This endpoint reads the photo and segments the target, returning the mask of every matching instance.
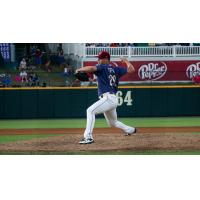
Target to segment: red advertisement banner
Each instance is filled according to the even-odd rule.
[[[136,70],[136,72],[132,74],[127,74],[121,78],[121,81],[187,81],[192,80],[192,78],[198,75],[200,75],[200,61],[195,60],[197,61],[137,61],[131,62],[134,66]],[[125,65],[120,62],[112,62],[110,63],[114,66],[119,66],[126,67]],[[98,64],[96,63],[98,62],[93,62],[87,61],[88,62],[84,62],[84,66],[89,66]]]

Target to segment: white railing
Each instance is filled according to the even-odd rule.
[[[113,57],[125,56],[132,57],[193,57],[200,56],[200,46],[161,46],[159,47],[85,47],[85,57],[93,57],[97,56],[100,51],[104,50],[108,51],[111,55]]]
[[[86,54],[85,52],[86,57],[97,56],[99,52],[104,50],[109,52],[112,56],[126,56],[130,54],[130,48],[124,47],[114,47],[116,48],[108,47],[86,47]]]
[[[176,47],[176,54],[177,58],[179,56],[200,56],[200,47],[198,46],[186,46],[182,47]]]
[[[130,57],[139,56],[143,57],[142,56],[148,57],[155,56],[165,56],[170,57],[174,55],[174,51],[173,47],[165,46],[166,47],[162,46],[164,47],[132,47],[130,52],[132,53],[129,55],[128,56]]]

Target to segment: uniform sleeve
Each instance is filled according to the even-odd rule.
[[[102,70],[104,66],[102,65],[97,64],[96,66],[97,68],[97,72],[103,71]]]
[[[120,77],[126,74],[127,72],[127,68],[119,67],[118,68],[118,73],[119,77]]]
[[[97,70],[97,71],[93,73],[98,76],[101,72],[103,70],[104,66],[102,65],[97,64],[96,66]]]

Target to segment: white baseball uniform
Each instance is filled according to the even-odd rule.
[[[128,72],[126,68],[118,67],[113,67],[112,65],[108,64],[101,64],[96,66],[98,70],[94,73],[97,77],[98,87],[98,94],[100,99],[92,105],[87,109],[87,123],[86,128],[84,134],[84,138],[92,138],[93,140],[93,135],[92,135],[95,122],[95,115],[102,113],[104,113],[104,115],[109,126],[118,128],[122,129],[125,133],[130,133],[134,132],[135,128],[133,127],[128,126],[117,120],[117,114],[116,110],[118,103],[118,99],[115,94],[116,94],[118,88],[119,78]]]

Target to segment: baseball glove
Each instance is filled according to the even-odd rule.
[[[77,72],[76,74],[75,72],[75,77],[79,80],[83,82],[89,81],[89,77],[88,77],[87,73],[83,72]]]

